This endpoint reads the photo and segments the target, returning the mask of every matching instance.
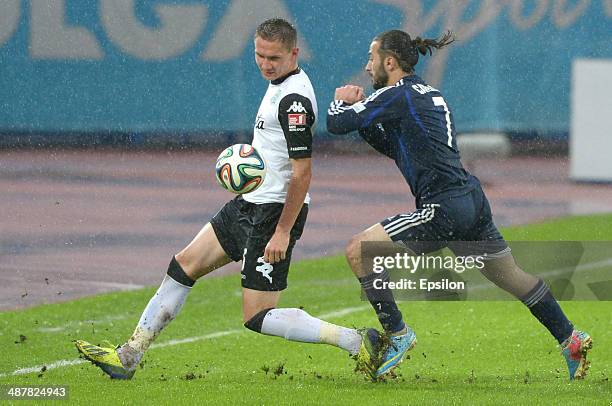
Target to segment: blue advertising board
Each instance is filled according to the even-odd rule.
[[[513,131],[568,132],[570,116],[571,63],[574,58],[612,58],[612,0],[486,0],[462,1],[438,0],[306,1],[290,0],[1,0],[0,8],[0,132],[93,132],[100,131],[170,133],[193,132],[201,133],[247,131],[252,128],[258,105],[267,85],[254,64],[252,36],[257,25],[266,18],[280,16],[292,21],[299,29],[301,64],[313,80],[322,119],[335,87],[348,83],[369,84],[363,70],[371,38],[384,30],[399,28],[420,36],[437,37],[448,29],[455,31],[458,41],[452,46],[420,61],[416,71],[442,91],[454,112],[458,131],[492,130]],[[318,131],[325,132],[324,120],[319,121]]]

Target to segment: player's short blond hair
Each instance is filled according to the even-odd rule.
[[[291,50],[297,46],[297,32],[294,26],[287,21],[281,18],[272,18],[265,21],[258,26],[255,33],[255,38],[259,37],[267,41],[276,41],[280,42],[289,50]]]

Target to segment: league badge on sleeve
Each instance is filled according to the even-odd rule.
[[[302,126],[306,125],[306,114],[288,114],[288,122],[289,126]]]

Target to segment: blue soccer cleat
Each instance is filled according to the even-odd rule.
[[[405,334],[397,336],[392,336],[388,337],[390,342],[386,350],[382,356],[381,363],[376,372],[376,377],[378,378],[390,372],[402,362],[405,357],[407,352],[415,346],[417,342],[415,333],[410,327],[406,327],[407,331]]]
[[[562,345],[561,351],[566,360],[569,372],[569,376],[570,380],[581,379],[585,377],[591,363],[587,359],[587,354],[593,345],[592,340],[588,333],[577,330],[573,330],[572,334]]]

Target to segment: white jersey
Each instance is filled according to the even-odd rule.
[[[291,159],[310,158],[312,151],[312,136],[318,111],[313,87],[307,75],[299,68],[287,76],[270,82],[269,86],[259,108],[255,123],[254,134],[252,144],[263,157],[266,163],[267,169],[264,182],[257,190],[243,195],[244,200],[253,203],[284,203],[292,173]],[[310,202],[309,193],[305,199],[305,204]]]

